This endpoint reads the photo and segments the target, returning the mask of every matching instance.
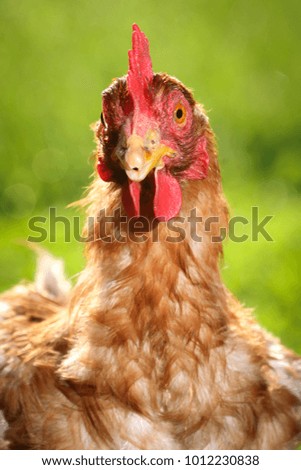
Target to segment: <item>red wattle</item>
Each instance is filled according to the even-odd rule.
[[[167,221],[176,216],[177,216],[181,208],[182,200],[181,188],[177,180],[164,169],[160,170],[156,170],[154,176],[154,198],[152,202],[153,210],[153,216],[161,221]],[[149,212],[143,204],[142,208],[140,199],[142,188],[140,183],[134,182],[129,180],[122,186],[122,202],[128,217],[141,217],[139,216],[149,217]]]
[[[182,202],[182,195],[181,188],[177,180],[172,176],[164,169],[155,171],[155,186],[154,207],[154,211],[155,217],[163,221],[168,221],[173,217],[177,216],[181,208]]]
[[[141,188],[140,183],[128,180],[122,187],[122,202],[127,214],[129,218],[134,217],[140,217],[140,196]]]

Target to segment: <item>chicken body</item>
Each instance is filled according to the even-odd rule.
[[[134,243],[99,246],[99,240],[89,245],[87,266],[72,294],[68,306],[62,307],[38,293],[31,287],[21,286],[3,295],[1,303],[1,402],[9,427],[6,436],[12,448],[65,449],[130,448],[151,449],[236,449],[285,448],[294,446],[300,429],[300,360],[257,326],[250,316],[224,288],[217,269],[219,246],[205,241],[201,248],[186,240],[176,244],[165,242],[167,226],[161,223],[158,232],[159,242]],[[199,194],[198,183],[187,193],[187,200]],[[106,192],[105,183],[93,187],[93,200],[96,191]]]
[[[2,295],[0,306],[0,401],[8,426],[4,436],[10,448],[57,449],[274,449],[291,448],[297,445],[301,429],[301,360],[258,326],[251,316],[227,290],[222,282],[219,270],[219,260],[222,250],[220,229],[227,226],[227,207],[223,196],[213,134],[202,108],[195,104],[188,91],[175,80],[156,75],[153,84],[157,96],[171,96],[170,104],[176,103],[175,121],[183,117],[177,109],[187,106],[187,126],[191,124],[192,133],[188,143],[184,143],[185,121],[180,122],[176,142],[162,129],[156,130],[154,118],[144,110],[145,122],[133,119],[135,134],[134,145],[126,131],[133,132],[133,126],[117,124],[112,117],[127,98],[126,89],[135,90],[136,82],[117,81],[104,95],[105,122],[96,125],[101,180],[96,178],[83,204],[87,206],[87,265],[66,301],[57,290],[51,293],[32,286],[22,285]],[[166,156],[154,170],[154,180],[140,179],[146,167],[138,164],[145,158],[145,127],[150,121],[157,163],[159,152]],[[142,214],[149,220],[160,210],[161,221],[137,234],[128,219],[120,226],[120,216]],[[191,210],[201,219],[198,227],[201,243],[191,234]],[[121,157],[121,169],[111,156],[123,146],[126,139],[126,151]],[[182,224],[185,236],[179,238],[175,232],[176,221]],[[216,217],[217,222],[206,227],[208,217]],[[139,94],[139,110],[143,109],[144,94]],[[157,199],[164,194],[164,203]],[[173,195],[170,207],[166,204]]]

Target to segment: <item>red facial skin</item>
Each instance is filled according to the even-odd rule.
[[[200,121],[201,113],[197,107],[190,93],[176,80],[163,75],[153,74],[147,39],[135,24],[133,30],[133,47],[129,54],[129,70],[126,83],[117,81],[115,85],[118,89],[114,89],[114,85],[104,92],[103,109],[106,124],[103,128],[104,157],[99,157],[98,170],[99,176],[105,181],[121,181],[122,187],[122,198],[123,204],[129,216],[135,216],[144,215],[162,220],[167,220],[179,214],[182,200],[180,182],[184,179],[202,179],[206,177],[209,163],[208,154],[206,150],[206,138],[202,135]],[[150,181],[146,184],[128,180],[124,171],[111,161],[113,152],[122,138],[125,143],[132,134],[138,135],[144,140],[150,131],[156,132],[160,144],[172,149],[174,155],[163,156],[164,168],[155,169],[155,174],[147,176],[154,186],[154,191],[150,191],[152,199],[152,211],[149,202],[143,205],[144,198],[141,192],[145,186],[150,186]],[[180,106],[184,115],[184,119],[178,119],[175,112]]]

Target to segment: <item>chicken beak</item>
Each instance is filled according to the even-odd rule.
[[[140,182],[144,180],[151,170],[155,168],[163,168],[164,164],[163,161],[163,157],[175,157],[175,151],[166,145],[161,143],[155,143],[150,146],[146,146],[143,138],[138,135],[134,134],[127,139],[127,150],[124,159],[124,165],[126,173],[129,179],[136,182]]]

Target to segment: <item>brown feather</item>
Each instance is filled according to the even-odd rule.
[[[105,207],[108,215],[112,215],[115,209],[123,209],[120,203],[120,183],[105,183],[96,178],[81,205],[87,206],[87,216],[95,219],[93,237],[91,231],[86,247],[87,264],[71,294],[67,305],[28,285],[20,286],[2,295],[0,318],[0,401],[8,426],[5,435],[11,448],[59,449],[278,449],[294,447],[300,438],[301,422],[301,360],[257,325],[250,312],[242,307],[223,285],[219,270],[219,262],[222,251],[221,242],[212,242],[211,237],[218,236],[220,227],[227,227],[228,210],[223,194],[213,134],[206,119],[202,119],[199,129],[207,138],[210,166],[207,180],[182,182],[183,202],[180,216],[186,218],[193,207],[201,217],[217,216],[220,224],[213,224],[209,233],[201,226],[203,241],[199,244],[188,237],[177,243],[166,242],[166,237],[175,235],[167,223],[160,223],[150,234],[157,238],[140,244],[132,241],[128,233],[125,243],[104,241],[104,215],[100,210]],[[116,135],[103,142],[98,142],[98,152],[110,153]],[[116,222],[107,226],[107,236],[112,235],[116,229]],[[165,83],[161,76],[160,86],[180,86],[176,81]],[[117,97],[123,82],[111,90]],[[96,139],[101,136],[96,125]]]

